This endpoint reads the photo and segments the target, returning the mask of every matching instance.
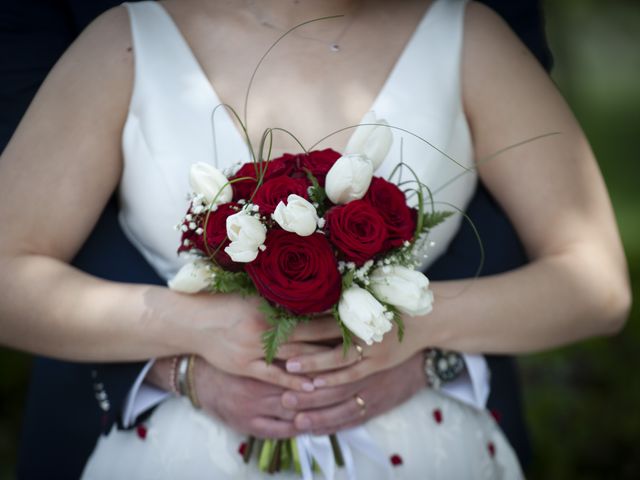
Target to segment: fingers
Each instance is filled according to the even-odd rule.
[[[371,360],[366,358],[355,363],[351,366],[332,372],[322,373],[315,377],[313,381],[314,387],[319,388],[334,387],[358,381],[375,372]]]
[[[263,360],[254,360],[248,365],[247,374],[253,378],[280,386],[287,389],[305,392],[310,392],[315,389],[312,380],[304,376],[291,374],[286,372],[274,364],[268,364]]]
[[[297,342],[302,341],[314,341],[341,338],[342,334],[334,317],[329,316],[325,316],[327,317],[315,318],[308,322],[298,325],[295,329],[289,340]]]
[[[278,420],[283,420],[291,422],[295,416],[297,412],[284,406],[281,400],[281,395],[276,396],[272,396],[261,399],[255,399],[255,401],[261,404],[256,409],[256,414],[261,415],[274,418]]]
[[[353,397],[356,392],[360,389],[360,382],[357,382],[337,387],[317,389],[313,392],[302,392],[286,391],[279,397],[282,406],[292,411],[311,410],[335,405]]]
[[[338,345],[332,349],[300,356],[296,356],[289,358],[286,364],[286,368],[288,372],[303,373],[318,372],[338,369],[352,365],[361,359],[361,355],[359,351],[354,348],[349,348],[345,354],[343,345]]]
[[[254,417],[249,422],[249,433],[259,438],[287,438],[292,437],[299,433],[292,422],[278,420],[266,417]]]
[[[294,419],[294,424],[297,429],[301,431],[310,431],[315,434],[332,433],[343,428],[344,425],[355,421],[366,414],[366,408],[358,403],[354,395],[338,405],[318,410],[303,412],[296,415]]]
[[[317,345],[303,342],[295,342],[293,343],[287,343],[280,346],[276,355],[276,359],[286,360],[294,357],[306,355],[310,355],[322,352],[330,351],[331,347],[321,345]]]

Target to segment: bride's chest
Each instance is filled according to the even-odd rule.
[[[292,51],[276,53],[257,70],[248,97],[246,93],[256,62],[247,53],[237,56],[235,64],[229,57],[209,65],[209,54],[202,50],[198,59],[177,34],[170,38],[164,36],[171,25],[156,30],[154,25],[140,25],[150,30],[133,35],[136,52],[136,76],[129,114],[123,132],[124,167],[119,190],[121,207],[120,220],[128,236],[163,276],[170,276],[180,264],[175,254],[180,234],[173,228],[183,215],[189,190],[188,175],[190,165],[197,162],[213,164],[222,170],[237,163],[250,161],[251,157],[239,118],[248,129],[254,148],[259,146],[259,138],[265,128],[276,128],[271,159],[284,151],[296,153],[336,130],[356,125],[370,108],[392,125],[394,141],[390,152],[377,174],[386,177],[401,160],[409,166],[396,181],[418,180],[435,189],[465,169],[443,156],[442,151],[468,168],[472,163],[471,143],[459,93],[459,72],[456,57],[442,56],[424,62],[422,47],[433,43],[429,35],[416,38],[396,65],[376,63],[374,55],[361,62],[352,61],[346,51],[331,62],[318,60],[319,56],[291,55]],[[438,197],[461,207],[474,182],[457,182],[455,195]],[[348,129],[326,139],[316,148],[332,148],[340,151],[353,131]],[[244,112],[244,99],[248,99],[246,123]],[[225,51],[224,45],[216,45],[215,49]],[[420,33],[429,33],[429,28],[421,28]],[[297,145],[294,136],[303,144]]]

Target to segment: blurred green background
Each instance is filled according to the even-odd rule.
[[[640,479],[640,308],[635,304],[628,324],[621,334],[613,338],[597,339],[548,353],[522,357],[521,362],[527,415],[536,457],[527,477],[533,479]],[[554,79],[565,96],[590,139],[610,191],[626,250],[635,298],[640,298],[640,3],[633,0],[610,2],[592,0],[547,0],[545,4],[548,35],[555,58]],[[0,479],[13,478],[13,468],[29,369],[29,357],[0,348]]]

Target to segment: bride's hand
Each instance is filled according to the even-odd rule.
[[[328,347],[295,342],[281,346],[276,359],[272,364],[267,364],[264,357],[262,334],[270,328],[258,308],[260,300],[254,297],[242,297],[238,295],[208,294],[186,296],[182,294],[174,294],[180,295],[181,301],[172,309],[181,316],[178,320],[185,324],[179,327],[185,335],[180,341],[180,351],[198,354],[209,363],[222,371],[235,375],[249,377],[289,389],[300,391],[313,391],[314,387],[310,377],[291,372],[287,372],[281,367],[283,359],[295,356],[326,352]]]
[[[423,349],[423,347],[411,341],[411,336],[407,336],[399,342],[395,326],[391,331],[384,335],[384,341],[370,345],[365,345],[356,338],[354,346],[344,353],[342,342],[328,351],[309,353],[288,358],[286,368],[289,372],[312,376],[314,386],[318,388],[327,387],[333,387],[358,381],[377,372],[389,369],[404,362]],[[292,341],[306,341],[313,340],[314,336],[322,335],[324,339],[331,335],[337,339],[341,334],[334,318],[329,318],[318,321],[313,321],[298,327],[292,336]]]
[[[318,389],[311,393],[286,391],[282,396],[282,405],[295,413],[294,422],[297,431],[310,431],[316,435],[330,434],[340,430],[357,426],[394,408],[413,396],[416,392],[426,387],[426,379],[423,368],[423,356],[419,352],[406,361],[392,368],[376,373],[361,380],[336,387]]]

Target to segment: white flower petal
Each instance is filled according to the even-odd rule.
[[[343,292],[338,307],[340,318],[347,328],[354,334],[370,345],[374,342],[378,342],[382,341],[383,335],[392,328],[392,323],[386,318],[384,306],[370,293],[366,290],[354,285]]]
[[[175,291],[186,293],[197,293],[207,289],[213,280],[214,276],[209,267],[208,262],[201,260],[198,260],[184,265],[173,278],[168,281],[168,287]]]
[[[193,192],[204,197],[209,204],[215,200],[216,205],[231,201],[232,197],[232,189],[223,173],[214,167],[203,162],[199,162],[191,165],[189,181]]]
[[[362,155],[356,154],[349,154],[341,157],[336,161],[327,174],[325,182],[325,190],[328,197],[334,204],[344,204],[364,197],[368,189],[372,179],[373,173],[373,166],[370,160]]]

